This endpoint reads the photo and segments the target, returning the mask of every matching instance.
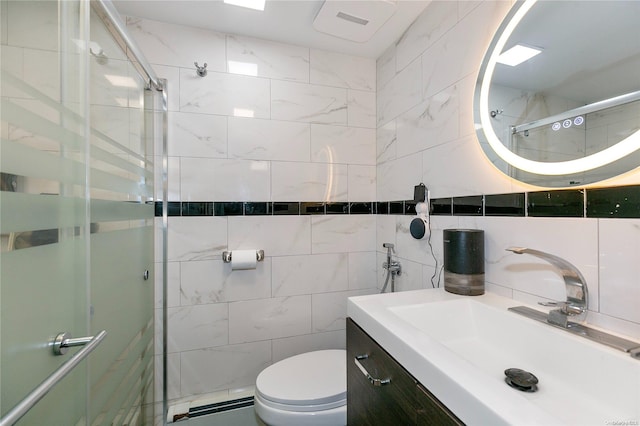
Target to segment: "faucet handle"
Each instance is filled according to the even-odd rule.
[[[554,301],[551,301],[547,302],[538,302],[539,305],[547,307],[563,306],[566,305],[566,302]]]
[[[539,305],[549,307],[558,307],[557,311],[561,312],[566,316],[572,316],[579,315],[583,314],[586,308],[581,306],[577,306],[573,304],[568,302],[558,301],[552,301],[550,302],[538,302]]]

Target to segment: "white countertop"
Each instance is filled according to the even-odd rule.
[[[510,307],[524,305],[520,302],[489,293],[479,296],[461,296],[445,292],[443,289],[423,290],[353,297],[348,300],[347,314],[408,371],[464,422],[469,425],[519,425],[602,424],[607,421],[640,421],[640,408],[632,407],[640,404],[640,361],[633,360],[627,355],[550,326],[527,319],[511,312],[507,312],[509,322],[529,321],[526,327],[543,327],[543,339],[549,333],[555,343],[567,341],[567,359],[577,352],[590,361],[601,355],[614,360],[613,369],[621,364],[626,371],[616,378],[629,377],[631,383],[620,390],[626,394],[627,406],[618,412],[610,406],[599,407],[592,391],[581,394],[565,395],[562,382],[557,386],[551,386],[550,381],[561,382],[554,378],[546,380],[548,392],[524,393],[511,388],[504,383],[503,370],[488,374],[472,362],[475,354],[471,353],[463,357],[459,356],[461,348],[457,353],[424,331],[404,321],[395,314],[396,310],[427,303],[435,303],[466,299],[499,309],[500,315]],[[556,416],[557,412],[572,411],[571,398],[580,400],[583,413]],[[610,384],[605,383],[602,391],[609,391],[616,383]],[[518,367],[519,360],[514,360],[511,366],[505,364],[504,368]],[[544,358],[546,352],[543,344],[539,351]],[[621,415],[617,418],[615,413],[608,417],[613,410]],[[436,329],[444,324],[432,324]],[[583,369],[597,368],[588,365]],[[543,360],[550,364],[555,360]],[[543,311],[542,307],[532,307]],[[557,349],[553,356],[558,357]],[[577,370],[581,373],[582,364]],[[595,403],[589,403],[592,398]]]

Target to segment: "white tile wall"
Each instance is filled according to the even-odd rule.
[[[492,1],[432,2],[404,35],[377,60],[377,200],[398,200],[410,198],[413,185],[424,181],[434,197],[523,192],[532,188],[508,179],[490,164],[479,146],[473,123],[473,92],[481,60],[493,34],[510,7],[511,2]],[[413,240],[407,232],[410,217],[377,216],[377,265],[386,259],[381,247],[383,242],[394,242],[404,272],[396,281],[398,289],[431,287],[431,276],[436,272],[434,281],[442,283],[441,269],[442,261],[442,228],[476,228],[485,230],[486,284],[488,290],[529,303],[545,300],[565,298],[564,284],[557,271],[535,258],[510,254],[505,248],[513,245],[528,246],[564,257],[579,268],[588,282],[590,294],[590,322],[639,338],[640,332],[638,271],[636,266],[638,253],[638,220],[598,219],[431,216],[432,244]],[[639,174],[633,173],[607,182],[611,185],[637,183]],[[385,281],[380,271],[377,275],[379,286]],[[438,263],[433,260],[431,245]],[[523,109],[528,99],[522,98]]]
[[[340,88],[272,80],[271,85],[271,97],[272,119],[283,120],[347,125],[347,89]]]
[[[374,166],[348,165],[348,200],[366,202],[376,199],[376,167]]]
[[[301,335],[311,333],[311,319],[309,315],[311,308],[311,295],[298,295],[300,296],[280,297],[251,301],[234,302],[229,304],[229,335],[230,343],[241,343]]]
[[[600,312],[612,317],[640,323],[640,310],[638,306],[640,299],[640,265],[637,260],[640,253],[640,220],[635,219],[631,220],[599,220],[599,238]]]
[[[261,40],[131,18],[128,27],[161,76],[169,79],[173,142],[170,163],[170,199],[188,201],[386,201],[412,198],[414,184],[425,182],[434,197],[515,192],[528,188],[503,176],[485,158],[473,130],[472,99],[476,76],[486,46],[512,2],[494,1],[472,2],[430,2],[420,18],[375,63],[371,60]],[[395,284],[400,291],[427,287],[442,281],[442,229],[473,226],[486,231],[487,289],[525,302],[564,297],[558,275],[545,264],[505,252],[506,245],[529,245],[567,258],[580,268],[590,284],[592,321],[640,337],[636,275],[638,221],[438,216],[431,217],[431,243],[413,240],[407,233],[410,216],[315,216],[209,217],[169,218],[171,336],[170,398],[177,398],[251,386],[260,370],[274,361],[309,350],[344,347],[344,305],[347,296],[371,292],[384,283],[382,242],[394,242],[404,271]],[[264,249],[267,257],[254,271],[232,271],[219,259],[223,249]],[[197,78],[192,63],[209,62],[209,76]],[[230,61],[251,65],[240,72]],[[201,340],[191,328],[206,327]],[[638,182],[628,176],[619,182]]]
[[[245,216],[243,217],[228,217],[229,225],[228,229],[229,241],[228,246],[230,250],[239,249],[263,249],[266,256],[282,256],[306,254],[311,254],[311,222],[309,216],[276,216],[272,217],[264,216],[251,217]]]
[[[168,223],[168,261],[175,261],[198,260],[212,259],[221,255],[227,246],[227,218],[211,217],[170,217]]]
[[[271,114],[270,97],[270,81],[269,79],[209,71],[206,77],[199,77],[194,70],[181,68],[180,73],[180,111],[257,118],[270,118]]]
[[[376,97],[374,92],[370,92],[350,89],[347,93],[348,114],[348,118],[347,122],[349,126],[371,128],[375,128],[376,124]]]
[[[201,67],[206,62],[208,71],[226,71],[226,56],[225,38],[222,34],[203,29],[176,25],[138,18],[127,18],[127,29],[151,64],[180,67],[191,69],[195,75],[194,62],[198,62]]]
[[[360,215],[338,216],[327,215],[325,216],[316,216],[312,217],[312,233],[311,244],[313,253],[326,253],[346,251],[351,252],[357,252],[370,251],[375,243],[375,227],[376,221],[374,215]]]
[[[168,155],[172,157],[192,157],[215,158],[227,158],[227,117],[207,114],[197,114],[176,112],[171,114],[169,122],[168,145]]]
[[[180,293],[181,305],[185,306],[194,305],[267,298],[271,297],[271,258],[267,258],[258,263],[255,270],[232,270],[230,265],[217,260],[205,261],[183,262],[180,273]]]
[[[227,35],[227,69],[229,73],[249,75],[274,79],[309,83],[309,49],[307,48],[234,35]]]
[[[167,314],[169,323],[168,328],[167,352],[179,352],[211,347],[226,345],[229,341],[228,309],[226,304],[206,304],[208,305],[186,306],[168,308]]]
[[[369,290],[360,290],[343,292],[329,293],[319,293],[312,295],[312,303],[311,307],[312,317],[312,326],[314,332],[323,332],[343,329],[346,319],[346,313],[347,297],[363,295],[374,293],[375,289]]]
[[[375,129],[316,124],[311,124],[311,157],[313,162],[333,163],[375,165],[375,137],[376,133]]]
[[[181,196],[183,201],[265,201],[270,199],[270,163],[265,161],[240,160],[182,157],[180,166]]]
[[[295,256],[277,257],[273,259],[273,296],[275,297],[321,293],[345,290],[349,287],[348,258],[348,253],[334,253],[329,254],[306,256]]]
[[[228,117],[228,137],[229,157],[241,159],[272,160],[310,162],[310,145],[311,135],[310,124],[295,122],[265,120],[235,117]]]
[[[344,349],[346,346],[346,338],[344,330],[337,330],[328,332],[309,334],[272,340],[273,362],[276,362],[294,355],[315,350],[321,350],[329,348],[336,349]]]
[[[255,384],[255,378],[259,372],[271,363],[271,346],[269,340],[244,344],[229,345],[198,350],[181,352],[180,359],[180,392],[182,396],[196,395],[229,389],[235,389],[249,386]]]
[[[347,201],[348,189],[348,166],[344,164],[332,164],[289,162],[273,162],[272,167],[272,178],[273,198],[278,200],[315,201]],[[291,178],[296,175],[296,179]]]
[[[436,2],[431,6],[428,14],[424,13],[419,17],[413,23],[396,43],[396,66],[395,71],[400,71],[439,39],[456,24],[458,20],[458,16],[457,12],[458,2],[448,2]]]
[[[376,197],[376,60],[345,55],[280,43],[128,17],[128,28],[160,76],[169,79],[169,200],[174,201],[351,201],[372,202]],[[171,217],[169,221],[169,328],[172,363],[169,380],[171,399],[196,398],[198,394],[223,392],[252,385],[259,371],[269,364],[288,356],[314,349],[343,348],[347,296],[373,291],[376,287],[375,218],[371,215],[339,216],[271,216]],[[221,260],[222,250],[263,249],[267,258],[253,270],[234,271]],[[197,76],[192,62],[208,63],[208,76]],[[162,300],[158,298],[155,305],[160,309]]]
[[[333,52],[311,49],[310,54],[310,83],[315,84],[361,90],[374,92],[376,83],[375,70],[375,60],[367,58],[357,57]]]

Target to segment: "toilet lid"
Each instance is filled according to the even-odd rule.
[[[259,374],[256,381],[256,390],[264,399],[278,403],[289,405],[319,405],[335,403],[346,399],[346,350],[323,350],[297,355],[280,361],[268,367]]]

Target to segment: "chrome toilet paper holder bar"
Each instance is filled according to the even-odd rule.
[[[232,251],[223,251],[222,254],[222,259],[224,263],[230,263],[232,259]],[[263,261],[264,259],[264,250],[256,250],[256,257],[257,261]]]

